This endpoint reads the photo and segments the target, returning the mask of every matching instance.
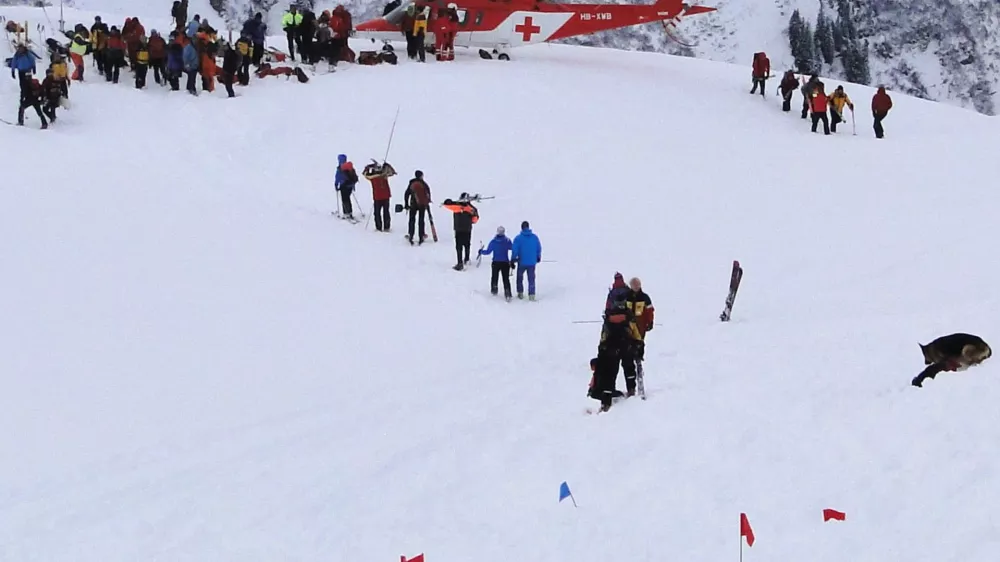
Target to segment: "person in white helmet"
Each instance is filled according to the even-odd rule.
[[[504,288],[505,299],[509,302],[512,298],[512,294],[511,285],[509,277],[511,264],[509,255],[512,249],[513,242],[505,234],[505,230],[503,226],[499,226],[494,237],[486,248],[478,251],[478,255],[493,255],[490,286],[491,288],[491,294],[495,296],[498,292],[498,279],[502,277]]]

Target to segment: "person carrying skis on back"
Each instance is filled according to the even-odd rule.
[[[526,272],[528,279],[529,301],[535,301],[536,288],[535,281],[535,267],[541,260],[542,247],[539,239],[531,230],[528,221],[522,221],[521,226],[521,231],[514,239],[512,247],[512,261],[517,267],[517,299],[523,299],[523,280]]]
[[[425,233],[425,216],[429,208],[431,202],[431,192],[429,186],[423,178],[423,171],[416,170],[414,176],[410,181],[407,188],[404,193],[404,209],[409,212],[409,219],[407,240],[413,245],[413,241],[415,222],[419,215],[419,240],[418,245],[423,243],[427,237]]]
[[[871,106],[873,114],[874,122],[873,126],[876,138],[881,139],[884,137],[884,130],[882,126],[882,122],[892,107],[892,101],[890,97],[886,92],[884,86],[880,86],[873,97]]]
[[[389,232],[391,223],[390,207],[391,191],[388,178],[397,174],[394,169],[387,161],[380,165],[374,161],[363,169],[363,175],[368,179],[372,186],[373,204],[373,212],[376,230],[380,232]]]
[[[623,357],[629,357],[636,341],[632,314],[623,298],[612,302],[603,315],[603,323],[591,387],[588,393],[590,397],[601,401],[601,411],[606,411],[611,407],[614,396],[622,396],[616,389],[616,380]],[[635,385],[633,372],[632,384]]]
[[[358,181],[358,177],[352,163],[348,161],[345,153],[338,155],[338,164],[335,177],[335,189],[340,193],[342,206],[342,218],[353,220],[353,209],[351,200],[351,196]]]
[[[457,202],[450,199],[445,200],[443,206],[454,214],[454,225],[457,262],[453,269],[460,271],[470,262],[470,249],[473,225],[478,222],[479,216],[477,208],[471,204],[469,193],[463,192]]]
[[[14,79],[16,77],[21,79],[36,72],[36,65],[35,61],[37,57],[25,44],[22,43],[17,45],[15,52],[10,61],[9,65],[11,69],[11,78]]]
[[[490,284],[491,294],[495,296],[498,292],[498,279],[502,276],[505,299],[509,302],[512,298],[512,294],[509,276],[511,263],[510,262],[509,253],[512,249],[513,242],[505,235],[505,230],[503,226],[499,226],[494,237],[486,248],[478,250],[478,255],[492,255],[491,279]]]
[[[798,89],[799,83],[797,78],[792,70],[788,70],[785,74],[779,85],[779,91],[783,99],[782,110],[785,112],[790,112],[791,103],[794,92]]]
[[[837,124],[845,121],[843,114],[843,109],[845,105],[849,107],[853,113],[854,109],[854,105],[844,90],[843,86],[841,85],[836,88],[834,93],[829,97],[828,102],[830,109],[831,126],[830,128],[833,133],[837,133]]]
[[[759,84],[761,90],[761,96],[765,98],[765,85],[766,81],[770,76],[770,64],[769,60],[764,52],[759,52],[754,54],[752,68],[753,89],[749,93],[754,94]]]

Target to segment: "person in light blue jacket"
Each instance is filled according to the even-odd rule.
[[[196,87],[196,78],[199,70],[200,62],[200,57],[192,40],[183,48],[182,57],[184,69],[187,74],[187,79],[186,88],[189,93],[193,95],[198,95]]]
[[[492,295],[498,295],[498,278],[502,276],[506,300],[510,301],[512,297],[511,287],[509,278],[510,272],[510,262],[509,253],[512,249],[512,241],[505,234],[505,230],[503,226],[499,226],[496,231],[496,235],[490,242],[486,249],[480,249],[478,253],[480,256],[492,254],[491,291]]]
[[[193,41],[194,37],[201,25],[201,20],[200,15],[196,14],[192,20],[188,23],[185,31],[188,38]]]
[[[535,267],[541,260],[542,247],[539,239],[531,230],[528,221],[522,221],[521,226],[521,232],[514,238],[512,246],[512,260],[517,266],[517,295],[519,299],[523,299],[523,277],[527,272],[529,300],[535,301]]]

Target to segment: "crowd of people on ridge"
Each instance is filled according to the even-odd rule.
[[[815,73],[802,85],[793,70],[787,70],[783,76],[777,90],[783,98],[782,110],[790,113],[792,98],[797,89],[802,93],[803,98],[801,118],[806,119],[810,116],[812,121],[811,132],[816,133],[820,122],[823,122],[824,134],[829,135],[837,132],[837,125],[846,121],[843,110],[845,106],[854,111],[854,105],[846,93],[842,85],[837,87],[832,94],[827,95],[825,85]],[[892,101],[884,86],[879,86],[872,99],[871,106],[873,118],[873,127],[876,138],[884,138],[884,129],[882,123],[892,106]],[[754,54],[752,70],[753,86],[750,93],[755,94],[759,84],[761,96],[765,96],[765,84],[770,75],[770,62],[765,53],[759,52]]]

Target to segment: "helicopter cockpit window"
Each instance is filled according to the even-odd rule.
[[[402,21],[408,7],[412,6],[415,3],[411,1],[409,2],[404,2],[384,17],[387,22],[394,25],[399,25]]]

